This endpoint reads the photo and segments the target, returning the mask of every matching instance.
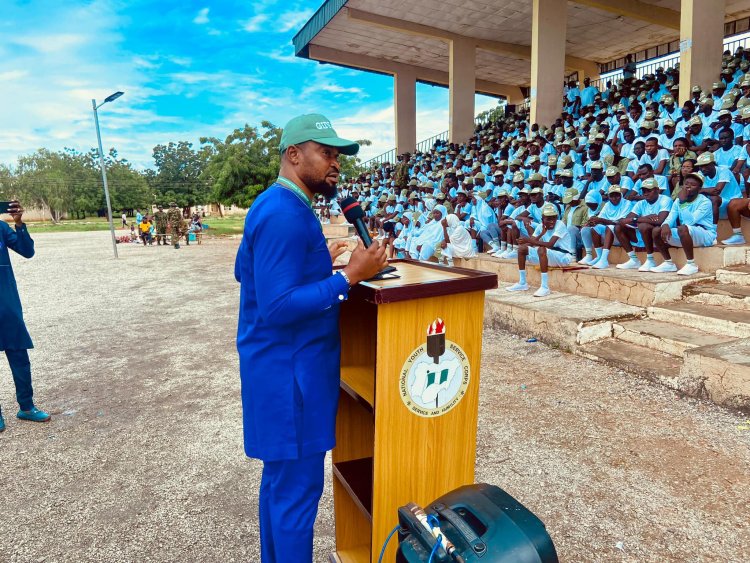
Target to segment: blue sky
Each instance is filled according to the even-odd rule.
[[[44,146],[54,150],[69,147],[84,151],[95,145],[91,99],[101,100],[114,91],[125,90],[125,96],[100,108],[103,143],[141,167],[152,166],[151,151],[155,144],[183,140],[198,143],[199,136],[224,136],[247,123],[257,126],[264,118],[280,126],[299,112],[323,111],[332,121],[340,135],[371,139],[374,145],[363,150],[364,159],[393,148],[393,79],[389,77],[326,65],[293,57],[292,38],[323,0],[253,2],[246,0],[197,1],[187,0],[112,0],[102,1],[0,0],[0,162],[11,165],[18,156]],[[443,131],[448,127],[448,92],[443,88],[421,85],[417,86],[418,140]],[[497,105],[493,99],[477,95],[477,112]]]

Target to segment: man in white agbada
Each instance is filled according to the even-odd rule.
[[[453,214],[449,214],[446,218],[442,220],[444,239],[440,246],[443,248],[442,255],[448,265],[453,267],[453,258],[471,258],[476,257],[476,243],[467,230],[461,223],[457,216]]]

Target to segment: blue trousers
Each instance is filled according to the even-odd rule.
[[[4,350],[14,379],[16,391],[16,397],[21,410],[30,410],[33,406],[33,391],[31,377],[31,368],[28,351],[24,349],[22,350]]]
[[[261,481],[259,500],[259,511],[262,563],[313,563],[313,529],[324,484],[324,467],[325,451],[299,459],[269,462],[264,462]]]

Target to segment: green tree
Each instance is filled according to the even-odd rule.
[[[339,159],[341,166],[341,175],[346,179],[355,178],[365,171],[361,164],[361,159],[357,156],[351,156],[341,155]],[[371,141],[366,139],[356,140],[360,147],[373,145]]]
[[[281,130],[268,121],[262,121],[260,129],[246,125],[241,129],[236,129],[223,141],[214,137],[204,137],[200,139],[207,162],[202,178],[213,186],[211,200],[226,205],[237,205],[241,207],[249,207],[257,196],[269,186],[277,176],[280,164],[279,146],[281,135]]]
[[[74,185],[78,180],[72,175],[71,169],[76,167],[70,158],[63,152],[52,152],[46,149],[39,149],[34,154],[18,157],[16,190],[21,200],[25,206],[34,206],[49,210],[53,222],[58,222],[64,213],[74,206]]]
[[[201,177],[206,164],[206,152],[193,150],[192,143],[181,141],[154,146],[153,154],[156,172],[147,176],[149,185],[156,195],[158,203],[167,204],[171,201],[175,201],[180,207],[187,207],[205,203],[210,200],[210,185]]]

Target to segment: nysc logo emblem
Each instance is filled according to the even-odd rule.
[[[424,417],[435,417],[443,415],[458,405],[466,393],[470,380],[470,365],[466,353],[455,343],[446,339],[446,325],[439,317],[428,327],[426,343],[419,346],[410,354],[401,371],[399,381],[400,395],[406,407],[416,415]]]
[[[332,129],[332,126],[330,122],[326,121],[322,122],[316,122],[315,127],[320,130],[331,129]]]

